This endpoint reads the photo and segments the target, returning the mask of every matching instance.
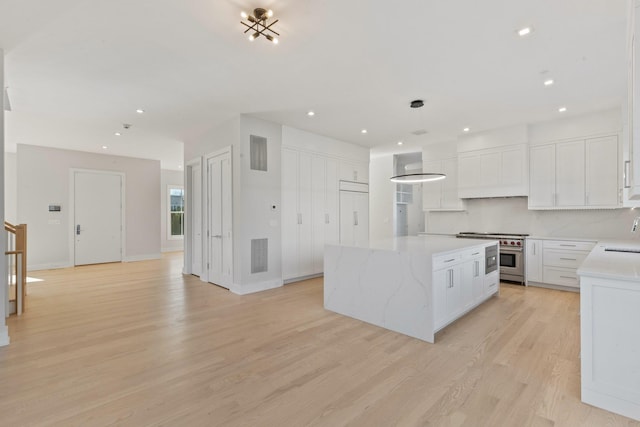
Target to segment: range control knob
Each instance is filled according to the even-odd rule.
[[[517,244],[519,247],[521,244],[521,242],[518,241]]]
[[[513,241],[510,242],[511,245],[515,245],[515,242]]]

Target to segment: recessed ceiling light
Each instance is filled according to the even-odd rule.
[[[106,150],[108,147],[105,145],[103,145],[102,148],[104,150]]]
[[[178,168],[181,169],[182,167],[182,165],[178,165]]]
[[[143,114],[145,111],[142,109],[138,109],[135,111],[139,114]]]
[[[550,86],[554,84],[554,80],[552,79],[548,79],[544,81],[544,85],[546,86]]]
[[[530,34],[532,32],[532,28],[530,27],[526,27],[519,29],[517,32],[519,36],[523,37]]]
[[[115,132],[115,134],[113,135],[117,136],[121,136],[121,133],[119,132]]]
[[[402,141],[398,141],[397,144],[397,145],[402,146],[403,144],[403,142]]]
[[[470,130],[470,128],[469,127],[465,127],[463,130],[463,132],[469,132]]]
[[[362,129],[361,132],[362,134],[366,134],[367,132],[367,130],[366,129]]]
[[[567,108],[565,107],[561,107],[557,110],[562,113],[562,112],[566,112],[567,110]]]
[[[310,118],[311,117],[315,115],[315,112],[313,111],[308,111],[307,114]]]

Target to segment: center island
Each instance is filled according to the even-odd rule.
[[[366,246],[326,245],[324,257],[324,305],[325,309],[432,343],[435,333],[499,292],[499,241],[456,238],[452,236],[428,236],[408,236],[372,242]]]

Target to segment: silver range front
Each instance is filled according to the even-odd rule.
[[[500,281],[506,281],[517,282],[523,285],[525,284],[524,267],[524,263],[525,259],[524,254],[524,247],[522,246],[518,247],[508,246],[501,244],[500,247]]]

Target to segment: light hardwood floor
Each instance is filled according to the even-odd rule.
[[[501,296],[494,298],[441,332],[430,344],[323,310],[322,279],[315,279],[256,294],[239,296],[180,273],[182,261],[180,253],[164,255],[162,260],[36,272],[31,275],[45,280],[29,286],[29,310],[25,315],[8,319],[12,344],[0,349],[0,426],[43,425],[78,426],[128,425],[205,426],[347,426],[639,426],[636,422],[581,403],[579,364],[579,299],[578,294],[503,284]]]

